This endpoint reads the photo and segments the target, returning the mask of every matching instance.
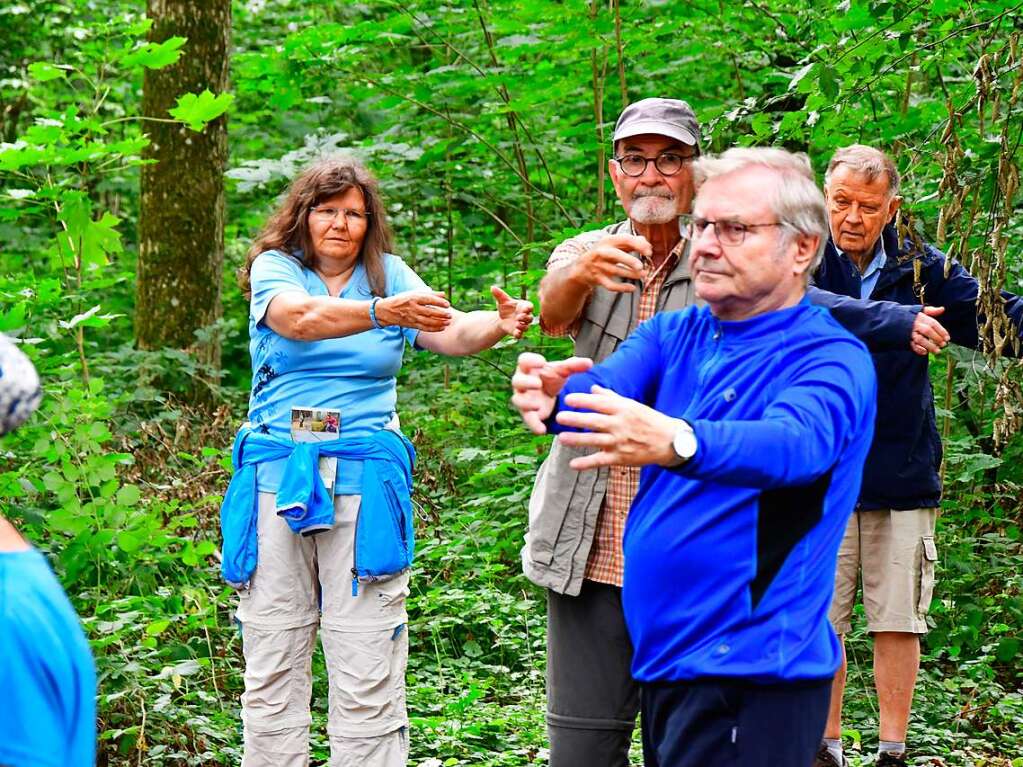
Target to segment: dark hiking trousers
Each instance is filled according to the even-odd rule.
[[[643,684],[641,688],[644,765],[648,767],[810,767],[820,744],[828,713],[831,679],[770,685],[758,685],[736,680],[709,679],[691,682]]]
[[[632,647],[624,622],[620,587],[584,580],[579,597],[567,596],[548,591],[547,721],[550,744],[549,767],[627,767],[631,737],[639,707],[639,690],[631,675]]]

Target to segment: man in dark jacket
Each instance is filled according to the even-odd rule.
[[[874,439],[864,469],[861,494],[841,547],[831,619],[840,637],[848,631],[860,572],[868,630],[874,638],[874,672],[880,712],[879,767],[905,766],[905,741],[920,652],[919,636],[927,631],[926,616],[932,597],[936,551],[934,540],[936,514],[941,492],[939,475],[942,447],[936,425],[927,356],[920,356],[915,337],[913,350],[872,351],[878,382],[878,406]],[[830,161],[824,183],[832,236],[814,279],[818,287],[836,294],[909,305],[925,304],[924,312],[938,313],[953,342],[973,349],[978,345],[977,282],[958,262],[951,262],[946,276],[944,255],[929,245],[917,247],[901,242],[891,222],[900,205],[898,172],[890,158],[872,147],[854,145],[838,150]],[[834,767],[845,763],[841,748],[840,723],[846,667],[844,662],[834,681],[828,723],[816,767]],[[1005,312],[1018,329],[1023,322],[1023,299],[1004,292]],[[919,262],[919,278],[915,276],[914,262]]]

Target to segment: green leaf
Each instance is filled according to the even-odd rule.
[[[818,82],[823,93],[830,99],[835,99],[839,93],[839,83],[834,70],[830,67],[825,66],[820,69],[818,76]]]
[[[117,505],[125,507],[130,507],[137,504],[141,497],[141,492],[137,485],[123,485],[117,493],[116,498]]]
[[[787,112],[781,121],[778,131],[780,135],[784,137],[798,136],[801,135],[803,127],[806,123],[806,114],[802,111]]]
[[[772,116],[766,113],[760,113],[755,116],[751,122],[751,126],[754,132],[757,136],[762,138],[773,132],[773,123]]]
[[[121,61],[124,66],[129,67],[143,66],[150,69],[158,69],[174,63],[179,59],[182,53],[181,48],[188,39],[182,37],[174,36],[161,43],[147,43],[124,56]]]
[[[213,555],[217,549],[215,545],[212,541],[204,540],[199,542],[196,548],[196,555],[199,557],[205,557]]]
[[[1020,639],[1012,637],[1007,637],[1000,640],[995,651],[995,656],[1000,662],[1007,663],[1013,660],[1019,653],[1022,644]]]
[[[849,5],[848,9],[844,15],[836,15],[828,22],[838,31],[848,31],[858,29],[869,26],[874,22],[870,6],[861,0],[857,1]]]
[[[28,66],[28,70],[32,78],[40,82],[44,82],[60,78],[66,77],[67,71],[73,69],[69,66],[65,65],[57,65],[46,62],[34,62]]]
[[[122,253],[121,234],[115,227],[121,220],[105,212],[98,221],[92,221],[92,203],[82,192],[71,192],[64,195],[64,205],[60,212],[60,220],[65,228],[57,234],[57,245],[65,259],[75,263],[80,259],[83,266],[106,266],[108,254]]]
[[[807,77],[818,65],[817,63],[810,63],[801,68],[791,79],[788,86],[788,90],[797,89],[801,82],[805,80]],[[800,90],[809,90],[805,88]]]
[[[98,221],[91,220],[91,201],[84,195],[78,192],[66,194],[60,215],[60,219],[66,227],[57,237],[58,246],[69,261],[74,262],[80,259],[83,266],[93,265],[102,266],[108,263],[107,255],[122,252],[120,233],[115,229],[120,220],[108,212],[104,213]]]
[[[986,617],[983,609],[975,605],[968,605],[963,613],[965,613],[963,623],[967,626],[974,627],[978,627],[982,625]]]
[[[193,131],[201,132],[208,123],[226,112],[233,102],[234,95],[225,93],[215,95],[207,89],[197,95],[189,92],[178,98],[178,106],[169,110],[170,115],[187,124]]]
[[[145,630],[146,634],[150,636],[155,636],[160,634],[166,630],[172,621],[165,619],[160,619],[149,624]]]
[[[187,567],[196,567],[199,563],[199,558],[193,542],[189,541],[184,546],[180,555],[181,560]]]
[[[17,303],[6,312],[0,310],[0,331],[8,331],[23,327],[26,325],[27,302],[24,301]]]
[[[71,329],[84,322],[97,314],[101,307],[99,304],[84,312],[79,313],[67,321],[60,320],[59,323],[60,327],[67,329]]]
[[[141,544],[140,538],[134,533],[127,531],[123,531],[117,534],[117,542],[120,549],[127,553],[132,553],[138,550]]]

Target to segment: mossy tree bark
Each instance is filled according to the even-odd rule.
[[[140,348],[175,348],[195,350],[201,360],[219,366],[220,349],[218,341],[199,342],[195,331],[216,321],[221,315],[221,289],[224,254],[224,174],[227,158],[226,114],[210,123],[201,134],[179,123],[148,122],[146,130],[151,142],[142,155],[157,162],[143,166],[141,173],[136,338]],[[175,35],[187,38],[183,56],[174,65],[158,70],[145,70],[143,84],[143,115],[166,120],[181,94],[208,89],[217,95],[227,89],[231,25],[230,0],[147,0],[147,15],[154,21],[148,40],[159,43]]]

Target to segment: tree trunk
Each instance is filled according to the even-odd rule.
[[[135,327],[138,346],[149,349],[160,348],[194,349],[201,360],[219,367],[219,341],[199,342],[194,332],[216,321],[221,315],[221,289],[224,254],[224,174],[227,158],[226,114],[211,122],[200,134],[181,124],[153,122],[145,124],[151,143],[143,152],[144,159],[156,162],[141,168],[138,283]],[[175,35],[188,38],[180,61],[162,69],[144,71],[142,108],[144,116],[165,119],[181,94],[208,89],[217,95],[228,88],[228,61],[231,30],[230,0],[147,0],[147,15],[154,21],[148,41],[160,43]]]

